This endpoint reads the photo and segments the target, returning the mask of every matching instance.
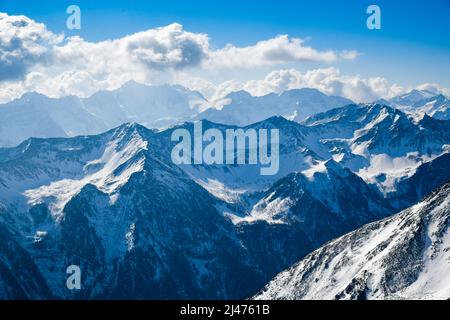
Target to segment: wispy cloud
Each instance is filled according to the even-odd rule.
[[[230,44],[221,49],[210,53],[209,59],[206,63],[207,66],[213,68],[251,68],[299,62],[331,62],[336,61],[341,58],[346,59],[353,59],[357,57],[356,51],[348,51],[342,55],[333,51],[319,51],[309,46],[305,46],[304,40],[297,38],[291,38],[287,35],[281,35],[274,38],[258,42],[254,45],[245,47],[237,47]]]

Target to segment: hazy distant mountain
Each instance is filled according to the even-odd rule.
[[[329,243],[312,253],[289,269],[279,274],[254,299],[450,299],[450,243],[449,230],[450,208],[450,183],[447,183],[419,203],[390,218],[366,226]]]
[[[83,101],[87,110],[101,118],[109,128],[115,127],[127,122],[133,121],[151,128],[157,128],[175,124],[181,121],[190,119],[201,111],[207,101],[199,92],[189,90],[181,86],[175,85],[170,85],[148,86],[131,81],[126,83],[117,90],[109,91],[100,91]]]
[[[400,95],[390,99],[391,102],[394,103],[399,106],[406,107],[411,106],[424,100],[434,97],[436,94],[430,91],[426,90],[419,90],[415,89],[407,93],[403,94]]]
[[[425,90],[413,90],[410,92],[390,99],[387,104],[413,115],[419,116],[426,114],[434,118],[444,120],[450,120],[450,100],[442,94],[438,94]]]
[[[274,116],[282,116],[288,119],[296,121],[300,121],[313,114],[325,111],[352,103],[352,101],[341,97],[326,95],[315,89],[304,88],[286,91],[280,94],[273,93],[259,97],[252,96],[246,91],[233,92],[223,99],[227,102],[221,110],[213,109],[209,109],[201,113],[197,118],[200,119],[207,119],[214,122],[233,125],[245,126],[265,119]]]
[[[32,137],[70,137],[78,135],[97,134],[131,121],[137,122],[150,127],[165,127],[191,118],[199,113],[206,101],[200,93],[186,89],[180,86],[163,85],[159,86],[149,86],[130,81],[118,89],[110,91],[101,91],[88,98],[80,98],[72,96],[54,99],[35,93],[24,94],[21,98],[0,106],[0,146],[14,146],[26,139]]]
[[[0,106],[0,146],[14,146],[31,137],[64,137],[82,134],[92,134],[107,130],[107,127],[102,119],[93,114],[88,112],[79,98],[72,96],[59,99],[53,99],[37,93],[27,93],[20,98],[14,101]]]

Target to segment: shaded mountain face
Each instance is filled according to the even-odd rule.
[[[302,256],[330,240],[368,222],[380,219],[393,213],[393,209],[374,191],[365,184],[363,180],[331,160],[323,165],[323,169],[311,175],[306,175],[299,173],[293,173],[278,181],[268,190],[261,194],[244,215],[226,213],[237,226],[251,254],[255,253],[256,259],[266,259],[259,262],[268,275],[275,272],[298,256]],[[267,259],[267,257],[277,257],[274,259]]]
[[[260,199],[253,206],[249,214],[244,216],[229,215],[235,223],[243,222],[264,221],[275,224],[297,224],[308,235],[311,242],[314,246],[322,244],[337,234],[352,230],[357,226],[385,217],[395,210],[359,177],[332,160],[323,163],[317,168],[300,173],[292,173],[274,183],[268,190],[259,195]],[[326,223],[326,225],[314,225],[318,223]]]
[[[221,110],[213,109],[209,109],[198,115],[197,119],[206,119],[214,122],[226,124],[244,126],[252,124],[274,116],[281,116],[294,121],[299,121],[315,113],[322,112],[335,108],[347,105],[352,103],[352,101],[341,97],[326,95],[315,89],[293,89],[280,94],[270,94],[260,97],[255,97],[244,91],[234,92],[224,98],[226,103]]]
[[[387,197],[392,206],[398,209],[403,209],[412,205],[427,195],[432,191],[450,179],[450,153],[446,153],[431,161],[421,164],[412,175],[398,182],[396,192],[394,192]]]
[[[449,235],[450,203],[450,183],[446,183],[421,202],[394,216],[366,226],[331,242],[310,254],[291,268],[279,274],[259,293],[253,298],[258,299],[446,299],[450,298],[450,239]]]
[[[42,299],[54,297],[48,286],[46,279],[40,272],[35,263],[25,248],[15,240],[15,236],[11,232],[5,223],[0,222],[0,297],[3,299],[28,299],[32,297],[36,299]],[[0,214],[3,216],[7,214],[5,208],[0,206]]]

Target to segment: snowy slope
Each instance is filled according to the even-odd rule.
[[[325,215],[330,225],[341,226],[339,232],[343,233],[343,230],[351,230],[368,222],[376,220],[391,214],[394,210],[379,194],[366,185],[364,181],[349,170],[344,168],[332,160],[328,160],[302,172],[292,173],[274,183],[263,195],[248,214],[240,217],[234,216],[232,220],[236,223],[262,220],[275,224],[288,224],[300,222],[306,234],[318,234],[320,238],[311,237],[312,242],[316,244],[322,240],[332,238],[326,233],[334,229],[332,227],[315,230],[315,227],[321,223]],[[304,207],[305,195],[316,203],[307,210]],[[308,222],[308,216],[313,216],[313,206],[317,211],[318,217]]]
[[[314,115],[305,120],[301,124],[310,128],[312,138],[320,141],[328,149],[326,154],[318,152],[324,158],[331,157],[344,166],[349,168],[371,184],[375,184],[383,194],[395,191],[398,181],[413,174],[419,165],[447,152],[450,141],[450,122],[435,119],[425,116],[417,122],[399,110],[378,104],[363,104],[361,105],[351,105],[341,108],[334,109],[327,112]]]
[[[281,273],[256,295],[254,299],[446,299],[450,298],[450,234],[449,230],[450,212],[450,183],[447,183],[419,203],[390,218],[364,226],[364,227],[331,242],[312,253],[291,268]]]
[[[276,116],[248,126],[243,127],[244,130],[254,130],[265,129],[269,130],[274,129],[278,129],[280,134],[279,143],[279,148],[280,164],[278,173],[273,175],[261,176],[261,164],[253,165],[215,165],[209,166],[187,165],[181,166],[194,180],[219,198],[228,202],[232,202],[240,197],[243,193],[250,192],[255,192],[265,190],[271,186],[274,182],[292,172],[304,170],[309,168],[323,158],[318,155],[306,144],[305,137],[308,133],[308,128],[302,126],[295,122],[289,121],[282,117]],[[202,120],[204,131],[210,128],[215,128],[220,130],[224,137],[226,129],[233,129],[237,128],[236,126],[217,124],[206,120]],[[161,134],[166,135],[168,140],[172,130],[179,128],[184,128],[193,133],[193,124],[185,124],[172,128]]]

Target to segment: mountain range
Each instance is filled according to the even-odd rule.
[[[279,117],[273,117],[241,129],[280,129],[280,172],[274,176],[259,176],[258,165],[173,165],[170,156],[173,145],[170,134],[180,127],[192,132],[194,124],[186,123],[164,130],[152,130],[135,123],[127,123],[101,134],[68,138],[30,138],[14,148],[0,148],[0,226],[3,230],[0,251],[0,267],[5,275],[0,282],[0,295],[4,298],[113,298],[232,299],[249,297],[278,273],[329,241],[366,224],[392,215],[401,207],[416,203],[427,190],[442,182],[433,172],[448,165],[445,143],[449,141],[449,122],[425,117],[420,123],[407,117],[400,111],[382,105],[349,105],[307,118],[302,124]],[[374,165],[373,160],[381,151],[387,157],[412,159],[409,168],[393,182],[389,194],[369,178],[364,173]],[[78,264],[83,272],[83,290],[72,292],[65,287],[66,266]],[[202,127],[223,130],[237,127],[205,121]],[[405,130],[417,135],[416,139],[394,135]],[[382,134],[385,128],[392,130],[392,134]],[[361,159],[356,166],[353,158]]]
[[[414,205],[450,178],[450,121],[423,114],[419,116],[384,103],[355,104],[343,98],[327,96],[313,89],[292,90],[282,94],[253,97],[243,92],[233,93],[222,110],[209,109],[207,100],[198,93],[178,86],[150,87],[131,82],[116,91],[101,91],[88,98],[67,97],[55,100],[33,92],[0,107],[1,143],[15,146],[0,148],[0,297],[4,299],[137,299],[238,299],[250,297],[281,271],[290,267],[330,241],[371,223],[379,224],[381,231],[392,215]],[[170,154],[176,143],[170,138],[176,129],[185,129],[193,135],[194,121],[201,121],[204,130],[215,129],[224,135],[227,129],[278,129],[280,133],[279,148],[280,169],[275,176],[260,176],[260,164],[229,165],[213,164],[174,165]],[[80,265],[83,277],[83,290],[69,291],[66,286],[66,268],[70,265]]]
[[[263,96],[253,96],[244,91],[233,92],[215,101],[209,101],[198,92],[190,90],[178,85],[146,85],[131,81],[117,89],[109,91],[100,91],[87,98],[72,96],[57,98],[51,98],[35,92],[27,93],[20,98],[0,106],[0,146],[12,147],[31,137],[49,138],[54,137],[70,137],[89,134],[98,134],[128,122],[135,122],[150,128],[164,129],[183,122],[203,119],[222,124],[245,126],[264,120],[273,116],[281,116],[300,123],[309,116],[353,103],[349,99],[327,95],[315,89],[305,88],[286,91],[280,94],[273,93]],[[387,100],[377,102],[403,111],[410,117],[421,118],[426,114],[436,119],[449,120],[449,100],[445,96],[425,91],[413,90],[412,92]]]
[[[200,93],[186,89],[180,86],[172,85],[149,86],[130,81],[118,89],[110,91],[100,91],[87,98],[81,98],[74,96],[59,98],[51,98],[35,92],[27,93],[18,99],[0,106],[0,146],[14,146],[28,138],[33,137],[47,138],[52,137],[69,137],[90,134],[98,134],[128,122],[136,122],[149,127],[165,127],[190,118],[199,113],[203,106],[207,101]]]
[[[248,92],[244,91],[234,92],[223,98],[224,104],[221,109],[210,108],[201,113],[196,117],[199,119],[207,119],[214,122],[226,124],[243,126],[252,124],[258,122],[275,115],[282,116],[290,120],[297,121],[303,120],[307,117],[316,113],[327,111],[333,108],[345,106],[353,102],[348,99],[336,96],[329,96],[315,89],[304,88],[302,89],[295,89],[286,91],[280,94],[273,93],[259,97],[252,96]]]

